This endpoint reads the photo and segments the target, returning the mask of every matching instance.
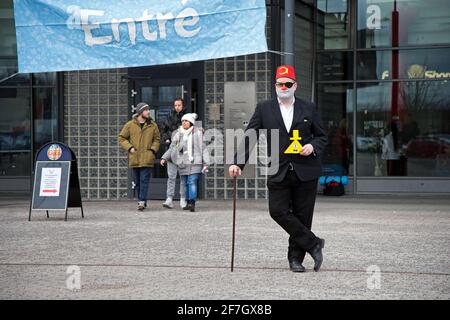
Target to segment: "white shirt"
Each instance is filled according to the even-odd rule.
[[[382,153],[381,158],[384,160],[399,160],[400,156],[399,152],[395,150],[393,136],[391,131],[390,133],[383,138],[382,145]]]
[[[290,129],[293,121],[294,105],[295,101],[295,97],[294,97],[291,105],[282,105],[280,99],[278,99],[280,109],[285,126],[288,132],[290,132]]]

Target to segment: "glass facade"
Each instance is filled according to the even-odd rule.
[[[450,53],[450,0],[438,0],[429,2],[410,0],[363,0],[351,1],[331,0],[317,1],[316,21],[317,43],[316,99],[330,134],[330,141],[324,161],[325,173],[335,171],[343,164],[355,178],[376,177],[387,179],[402,177],[442,178],[450,177],[450,96],[449,92],[450,64],[448,57]],[[342,119],[343,124],[339,125],[338,119]]]
[[[416,0],[357,0],[357,30],[358,34],[357,41],[358,48],[373,48],[406,46],[433,45],[448,45],[450,42],[450,13],[449,8],[450,4],[449,0],[434,0],[430,1]]]
[[[0,192],[8,189],[6,182],[2,184],[2,179],[16,177],[29,180],[32,171],[34,155],[41,146],[50,141],[58,139],[59,135],[58,81],[56,73],[26,74],[18,74],[16,44],[13,8],[12,0],[0,2],[0,34],[1,38],[0,45],[0,184]],[[25,190],[10,190],[13,191],[28,191],[29,186],[25,184]]]
[[[1,159],[0,164],[0,177],[8,177],[15,176],[30,177],[34,156],[38,149],[46,143],[58,139],[58,94],[56,84],[38,85],[33,84],[35,78],[34,75],[29,77],[28,86],[22,83],[21,87],[9,84],[0,84],[0,155]]]
[[[350,47],[350,21],[349,0],[317,0],[317,14],[316,18],[317,24],[317,48],[320,50],[345,49]]]
[[[357,143],[358,165],[357,174],[361,176],[409,176],[432,177],[450,176],[450,83],[438,81],[420,81],[408,82],[382,82],[366,84],[359,84],[357,88]]]
[[[0,112],[0,174],[2,177],[7,176],[30,176],[31,170],[31,105],[30,89],[26,88],[0,88],[0,103],[1,107]]]
[[[448,182],[450,178],[450,25],[450,0],[419,1],[415,0],[297,0],[294,31],[295,47],[295,67],[298,80],[298,97],[316,102],[328,132],[329,143],[323,155],[324,175],[347,175],[351,177],[350,191],[361,192],[368,190],[384,193],[389,183],[398,183],[392,190],[398,190],[412,181]],[[130,185],[126,154],[117,146],[117,134],[128,118],[131,104],[129,80],[130,72],[126,69],[75,71],[63,73],[17,74],[17,59],[12,0],[0,2],[0,79],[9,78],[0,83],[0,192],[9,189],[8,181],[31,178],[34,153],[46,142],[59,139],[67,143],[77,155],[82,196],[89,199],[118,199],[126,197]],[[224,88],[227,81],[254,81],[256,85],[256,101],[273,98],[273,79],[275,67],[283,62],[283,55],[270,52],[252,55],[204,61],[198,78],[203,95],[198,103],[204,115],[205,127],[222,129],[224,125]],[[284,1],[268,1],[266,32],[270,50],[284,52]],[[204,180],[205,198],[224,199],[232,197],[233,187],[226,177],[224,165],[214,164]],[[182,94],[162,84],[159,88],[148,86],[142,89],[142,98],[160,107],[152,111],[159,123],[170,109],[173,96]],[[254,179],[243,179],[238,182],[238,198],[267,198],[266,177],[258,176]],[[215,117],[218,109],[220,120]]]
[[[328,132],[328,144],[325,149],[322,161],[323,165],[324,175],[353,175],[353,146],[352,142],[353,138],[353,90],[351,84],[322,83],[318,85],[318,98],[317,103],[320,108],[324,124]]]

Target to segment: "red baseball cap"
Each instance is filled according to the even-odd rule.
[[[296,81],[294,67],[287,65],[281,65],[283,66],[279,66],[276,71],[276,79],[281,78],[289,78],[295,81]]]

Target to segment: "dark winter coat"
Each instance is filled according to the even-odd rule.
[[[181,119],[187,112],[185,107],[181,112],[177,113],[174,109],[170,112],[167,118],[164,122],[161,127],[161,140],[163,145],[170,145],[170,143],[172,139],[172,134],[175,134],[181,124]],[[169,140],[169,143],[166,143],[167,140]]]

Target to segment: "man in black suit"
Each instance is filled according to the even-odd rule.
[[[268,155],[271,156],[271,152],[279,152],[279,161],[278,170],[268,177],[267,185],[269,193],[269,211],[271,216],[289,235],[288,259],[291,270],[295,272],[304,272],[303,262],[306,252],[310,254],[314,261],[314,270],[319,271],[323,260],[322,249],[324,245],[324,240],[316,236],[311,230],[313,214],[317,189],[317,181],[322,172],[320,157],[327,143],[327,136],[314,103],[308,102],[294,97],[297,86],[294,68],[290,66],[281,66],[277,68],[275,86],[278,98],[258,103],[246,129],[245,142],[245,163],[238,163],[238,154],[234,158],[234,164],[229,167],[229,173],[231,177],[239,175],[247,162],[252,148],[250,144],[250,129],[254,130],[267,129],[267,137]],[[271,137],[274,132],[273,130],[278,130],[279,138],[279,150],[271,150]],[[293,144],[296,133],[301,137],[299,141],[301,148]],[[286,149],[293,153],[285,153]]]

